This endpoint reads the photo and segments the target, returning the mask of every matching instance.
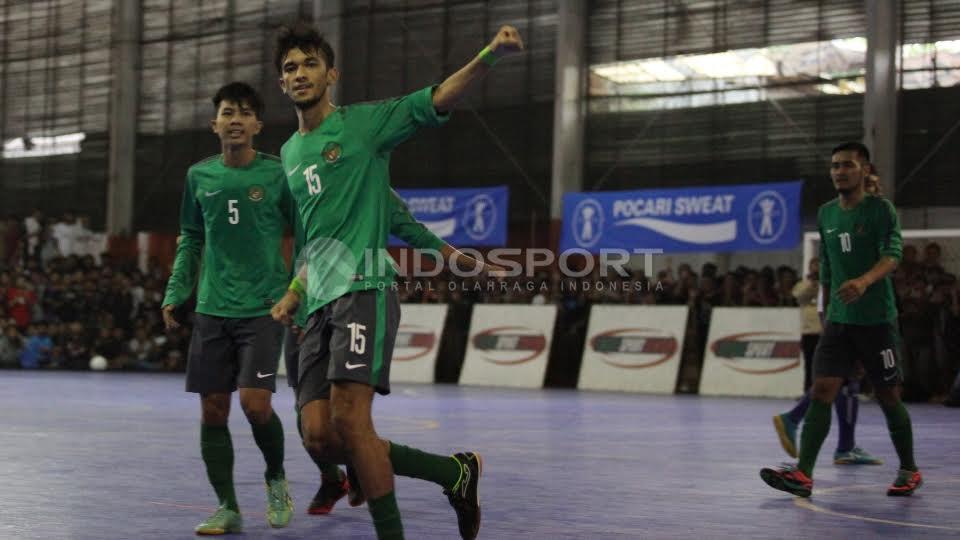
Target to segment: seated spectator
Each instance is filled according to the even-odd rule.
[[[20,363],[19,359],[20,351],[23,346],[23,340],[15,324],[8,324],[6,320],[0,319],[3,323],[2,334],[0,334],[0,367],[8,368],[13,367],[19,367]]]
[[[28,334],[19,358],[21,368],[26,369],[36,369],[49,362],[50,354],[52,347],[52,341],[46,331],[46,325],[42,323],[35,323],[28,326]]]
[[[21,331],[26,330],[32,319],[33,306],[36,301],[36,296],[32,286],[26,276],[20,275],[15,278],[15,285],[6,289],[6,304],[8,314],[15,320],[18,327]]]
[[[127,351],[133,364],[142,369],[153,370],[161,368],[158,362],[158,347],[154,340],[149,337],[145,326],[141,325],[136,328],[134,332],[134,336],[129,340],[127,347]]]
[[[84,370],[88,369],[91,356],[91,352],[88,339],[86,335],[82,324],[78,322],[73,322],[69,324],[67,334],[64,341],[64,350],[63,354],[64,362],[64,366],[69,369]]]

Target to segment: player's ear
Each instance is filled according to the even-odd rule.
[[[217,123],[216,125],[216,120],[215,118],[210,120],[210,124],[211,130],[212,132],[217,133],[217,128],[216,130]]]
[[[254,132],[254,135],[258,135],[261,131],[263,127],[263,122],[259,120],[256,123],[256,128]]]
[[[285,81],[283,77],[282,76],[278,78],[279,85],[283,93],[286,94],[286,89],[287,89]]]
[[[327,70],[327,85],[335,85],[339,78],[339,73],[338,68],[334,67]]]

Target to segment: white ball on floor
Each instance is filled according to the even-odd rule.
[[[89,365],[90,370],[98,371],[102,371],[107,369],[108,365],[106,358],[100,355],[98,355],[91,358]]]

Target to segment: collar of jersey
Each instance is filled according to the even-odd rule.
[[[299,129],[295,131],[295,134],[302,138],[308,137],[326,131],[334,130],[334,124],[331,120],[336,116],[338,123],[342,114],[342,106],[336,106],[336,107],[327,118],[325,118],[323,122],[305,134],[300,132]]]
[[[217,163],[223,168],[232,171],[239,171],[253,168],[262,158],[262,152],[257,151],[255,156],[253,160],[245,166],[239,167],[231,167],[226,165],[224,161],[224,157],[221,152],[218,156]]]

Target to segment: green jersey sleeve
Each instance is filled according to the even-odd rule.
[[[189,171],[183,193],[180,215],[180,234],[177,245],[175,260],[162,305],[179,305],[183,303],[189,298],[198,279],[201,254],[204,242],[204,225],[202,211],[196,197],[192,175]]]
[[[405,202],[394,190],[390,188],[390,233],[406,242],[411,246],[422,249],[428,249],[440,251],[447,243],[439,238],[424,225],[416,220],[411,214]]]
[[[894,206],[888,199],[881,199],[883,204],[878,221],[880,221],[882,233],[879,237],[879,242],[878,251],[881,256],[892,258],[898,262],[902,259],[903,243],[902,235],[898,217]]]
[[[820,283],[823,288],[825,297],[829,297],[831,289],[831,271],[829,253],[827,246],[826,235],[824,234],[823,217],[824,210],[822,206],[818,212],[817,223],[818,221],[818,230],[820,239],[818,252],[820,261],[819,266],[819,277]]]
[[[431,86],[408,95],[359,106],[365,110],[368,131],[373,148],[382,153],[389,152],[416,132],[421,126],[439,126],[447,122],[450,114],[439,114],[433,106],[432,97],[434,87]]]

